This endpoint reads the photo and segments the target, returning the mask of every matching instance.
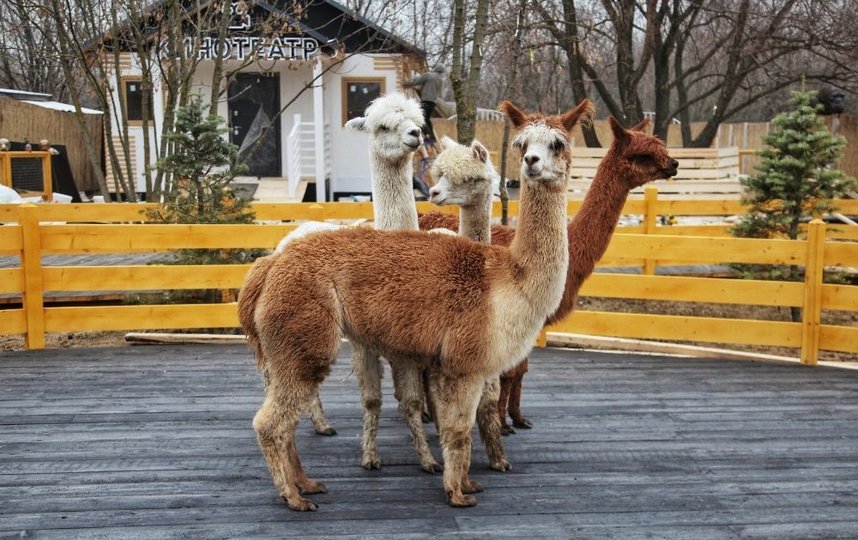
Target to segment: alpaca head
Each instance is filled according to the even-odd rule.
[[[370,150],[372,154],[380,157],[385,160],[399,161],[416,151],[423,141],[421,128],[424,119],[420,103],[400,93],[393,93],[378,98],[372,101],[367,108],[363,117],[357,117],[350,120],[346,123],[346,127],[353,130],[367,132],[370,137]]]
[[[455,204],[466,207],[484,204],[491,200],[493,189],[499,182],[499,177],[489,157],[487,149],[479,142],[475,141],[469,146],[462,145],[446,136],[440,140],[444,149],[434,160],[431,171],[435,183],[429,191],[429,201],[439,205]]]
[[[558,116],[546,116],[537,113],[528,115],[508,101],[501,102],[500,109],[507,117],[516,133],[512,145],[520,151],[522,158],[521,179],[526,182],[541,182],[565,185],[571,160],[570,132],[576,123],[589,120],[593,113],[593,103],[586,99],[577,106]]]
[[[608,120],[614,136],[614,140],[609,151],[609,155],[613,156],[612,165],[629,184],[630,189],[640,186],[648,182],[659,179],[666,179],[676,175],[678,163],[675,159],[671,158],[663,141],[654,136],[645,133],[642,128],[646,128],[646,121],[637,125],[631,130],[624,129],[615,118],[609,116]]]

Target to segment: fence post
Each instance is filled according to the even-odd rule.
[[[43,197],[48,201],[53,201],[52,167],[51,156],[50,152],[46,152],[46,155],[42,156],[42,167],[43,189]]]
[[[5,152],[0,152],[0,180],[2,180],[1,184],[11,188],[12,186],[12,177],[11,173],[12,169],[11,164],[11,157]]]
[[[657,225],[656,205],[658,198],[658,189],[654,186],[649,186],[645,188],[644,197],[645,206],[644,215],[644,233],[648,235],[655,234]],[[648,275],[654,275],[656,267],[656,259],[648,258],[644,260],[643,274]]]
[[[802,334],[800,360],[802,364],[812,366],[816,365],[819,356],[822,288],[823,280],[825,232],[825,223],[818,219],[814,219],[808,226],[805,274],[804,302],[802,308]]]
[[[27,349],[45,349],[45,326],[43,281],[41,259],[41,247],[39,213],[38,206],[33,204],[22,204],[19,210],[19,222],[22,232],[21,266],[24,276],[23,306],[27,325],[27,331],[25,339],[25,345]]]
[[[316,203],[309,205],[310,216],[310,220],[315,221],[321,222],[325,220],[325,208],[321,204]]]

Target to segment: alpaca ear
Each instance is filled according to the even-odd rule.
[[[455,147],[458,143],[450,137],[445,135],[441,139],[441,143],[442,149],[449,149]]]
[[[367,123],[365,117],[355,117],[347,122],[345,125],[347,129],[350,129],[356,131],[367,131],[368,129]]]
[[[629,135],[627,131],[623,127],[613,116],[609,116],[608,121],[616,141],[624,141],[628,139]]]
[[[473,156],[481,162],[486,163],[488,159],[488,150],[478,141],[474,140],[471,145]]]
[[[561,122],[568,133],[575,125],[579,122],[589,122],[592,118],[595,112],[594,104],[588,99],[585,98],[582,102],[562,115],[561,118]]]
[[[513,128],[517,129],[526,123],[526,116],[524,112],[509,101],[502,101],[499,106],[499,110],[504,114],[505,114],[512,124]]]
[[[630,131],[646,132],[647,129],[650,123],[650,119],[647,117],[642,120],[630,129]]]

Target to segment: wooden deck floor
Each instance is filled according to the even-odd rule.
[[[387,380],[380,438],[384,469],[370,473],[359,468],[360,414],[357,387],[345,346],[335,371],[322,387],[326,411],[340,435],[330,438],[316,436],[304,420],[299,427],[299,449],[311,477],[326,482],[330,493],[313,497],[321,506],[315,514],[290,512],[276,493],[255,440],[250,420],[262,399],[261,381],[244,346],[156,346],[7,353],[0,355],[0,538],[238,538],[306,536],[344,537],[585,538],[858,538],[858,371],[547,349],[534,351],[526,381],[523,411],[534,421],[535,429],[505,438],[511,473],[490,471],[480,442],[475,440],[472,474],[486,489],[473,509],[454,509],[446,506],[439,476],[420,473],[403,423],[399,419]],[[430,440],[439,456],[434,428]]]

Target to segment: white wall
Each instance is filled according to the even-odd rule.
[[[330,119],[332,150],[331,162],[332,172],[332,192],[336,191],[371,192],[369,149],[368,151],[368,136],[364,133],[356,132],[345,129],[342,108],[342,77],[382,77],[386,79],[385,92],[389,93],[397,91],[396,72],[391,70],[382,71],[375,68],[373,57],[389,57],[394,55],[356,55],[347,58],[343,64],[331,72],[325,82],[326,86],[326,118]]]
[[[348,58],[342,64],[324,74],[324,117],[331,131],[330,136],[331,190],[339,191],[367,192],[371,191],[368,139],[366,134],[345,130],[342,109],[342,78],[347,77],[385,77],[385,93],[397,91],[396,71],[375,69],[373,57],[389,57],[395,55],[356,55]],[[288,171],[286,137],[292,128],[294,114],[300,113],[304,122],[313,122],[313,96],[312,89],[302,91],[312,78],[313,69],[310,62],[290,67],[285,61],[278,61],[274,68],[280,79],[280,104],[281,108],[294,99],[281,116],[281,175],[285,178]],[[154,94],[155,130],[150,131],[150,146],[154,163],[157,141],[155,133],[160,133],[163,123],[164,98],[160,83],[156,81]],[[192,82],[192,92],[201,94],[204,100],[209,100],[213,65],[203,62],[198,67]],[[137,161],[135,175],[138,192],[145,191],[143,154],[142,127],[130,127],[129,132],[135,138]],[[229,122],[227,98],[225,93],[218,104],[218,115]],[[140,75],[139,67],[132,61],[132,69],[121,72],[123,76]],[[252,64],[242,70],[246,72],[262,71],[258,66]],[[114,132],[118,132],[119,122],[115,115],[111,115]],[[228,61],[227,68],[234,68],[239,65],[236,61]],[[115,100],[119,100],[119,84],[114,87]]]

